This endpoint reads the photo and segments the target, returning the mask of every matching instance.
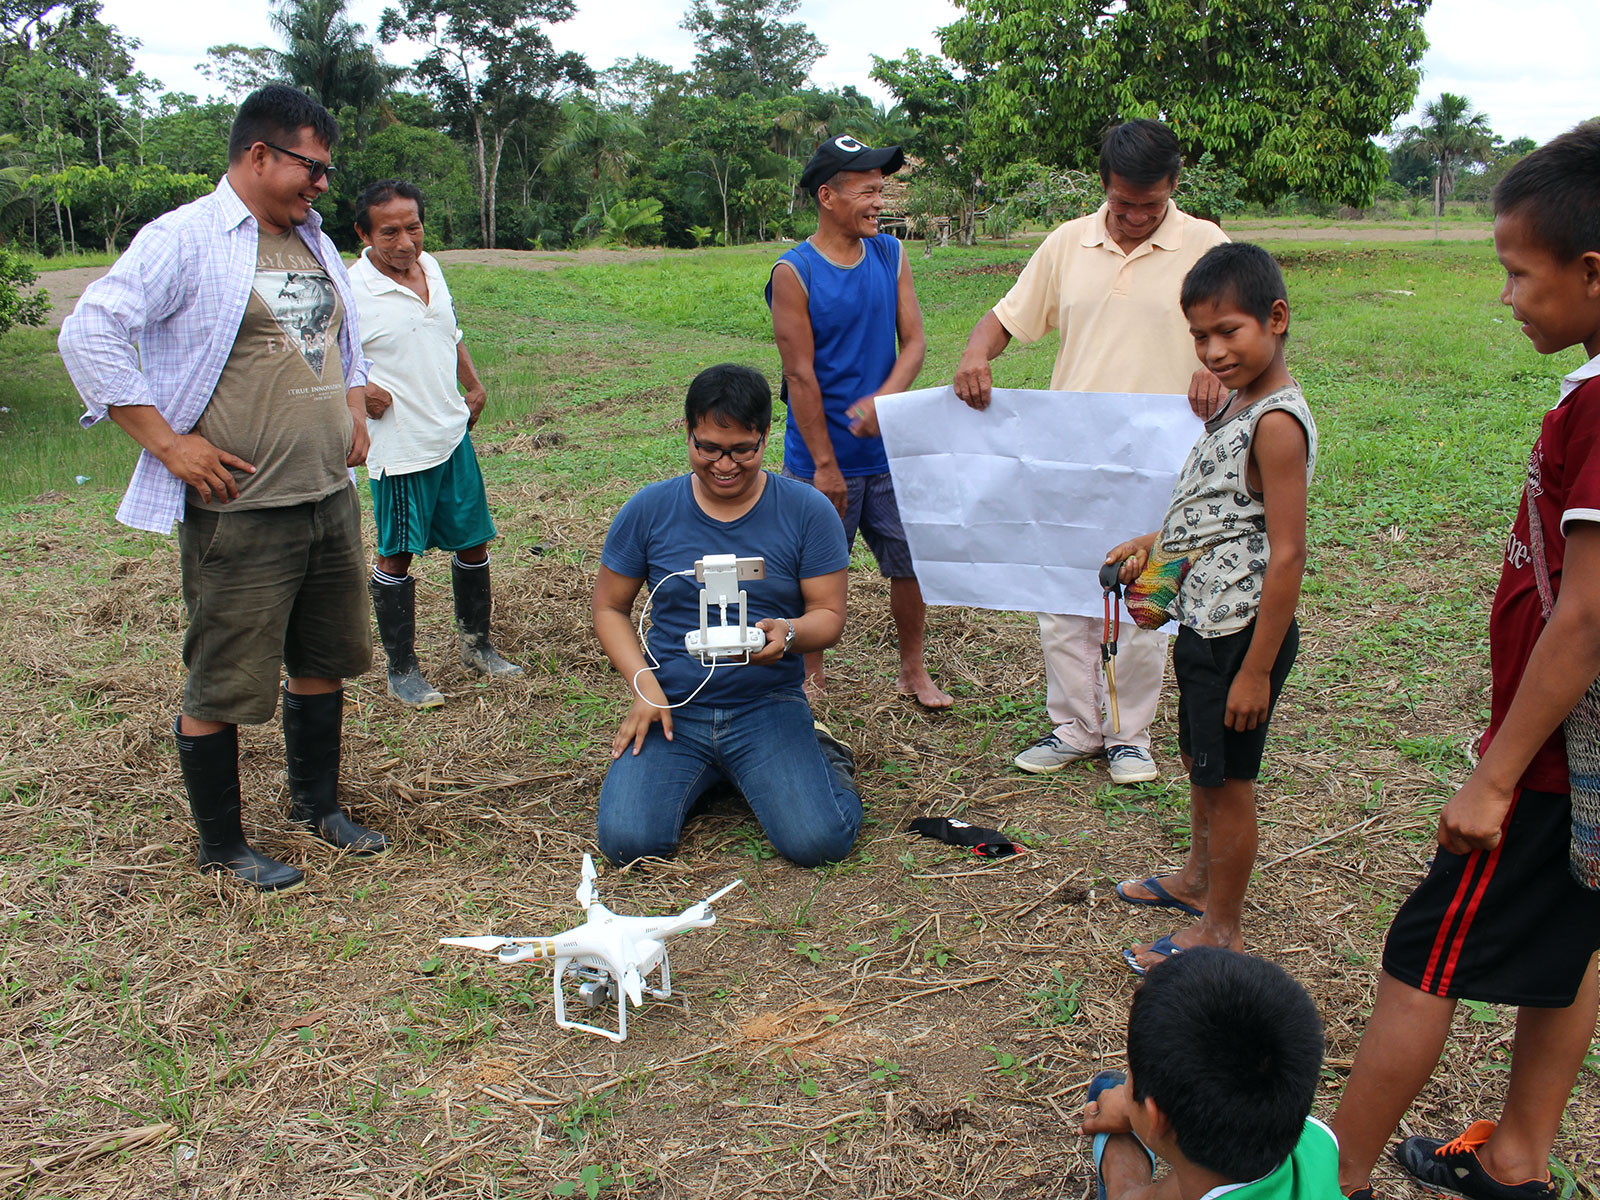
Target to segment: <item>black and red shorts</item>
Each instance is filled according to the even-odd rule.
[[[1600,894],[1576,883],[1568,870],[1571,812],[1568,794],[1518,790],[1498,847],[1462,856],[1438,849],[1428,874],[1396,914],[1386,940],[1382,967],[1392,977],[1429,994],[1516,1006],[1559,1008],[1572,1004],[1590,960],[1600,946]]]

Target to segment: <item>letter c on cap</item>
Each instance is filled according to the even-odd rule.
[[[850,135],[840,135],[834,139],[834,145],[840,150],[849,153],[856,153],[867,148]]]

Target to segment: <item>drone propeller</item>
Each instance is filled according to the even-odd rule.
[[[596,872],[592,856],[586,853],[583,857],[583,863],[580,882],[576,892],[576,898],[580,907],[586,912],[593,900],[596,877]]]
[[[509,944],[528,944],[541,939],[523,938],[514,938],[495,936],[479,936],[475,937],[458,937],[440,938],[440,944],[470,948],[492,953]]]
[[[707,905],[711,905],[736,888],[742,885],[744,881],[741,879],[736,880],[717,891],[707,898],[703,903]]]

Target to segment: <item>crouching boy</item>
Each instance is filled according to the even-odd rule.
[[[1127,1072],[1103,1071],[1092,1081],[1081,1130],[1093,1136],[1100,1200],[1208,1200],[1226,1193],[1228,1200],[1337,1200],[1337,1145],[1329,1128],[1309,1115],[1323,1059],[1323,1031],[1315,1006],[1302,987],[1275,964],[1227,950],[1201,947],[1152,971],[1135,993],[1128,1021]],[[1172,1168],[1158,1183],[1152,1180],[1157,1156]]]
[[[1310,409],[1284,364],[1284,347],[1290,319],[1284,280],[1270,253],[1255,245],[1231,242],[1208,250],[1184,278],[1180,298],[1200,362],[1233,390],[1222,408],[1210,419],[1180,473],[1161,531],[1120,544],[1107,555],[1129,587],[1129,607],[1142,626],[1154,627],[1171,616],[1180,621],[1173,664],[1179,688],[1179,749],[1190,776],[1192,838],[1183,869],[1118,885],[1117,894],[1128,903],[1175,908],[1197,918],[1196,924],[1122,953],[1136,975],[1164,959],[1201,944],[1242,950],[1241,908],[1258,846],[1254,791],[1272,709],[1298,652],[1296,613],[1306,555],[1307,492],[1316,459],[1317,431]]]

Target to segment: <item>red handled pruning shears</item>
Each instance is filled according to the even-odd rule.
[[[1104,615],[1103,638],[1100,646],[1103,668],[1106,678],[1113,733],[1120,733],[1120,719],[1116,684],[1115,665],[1120,629],[1121,588],[1120,577],[1121,562],[1103,564],[1099,571],[1099,581],[1103,590]]]

